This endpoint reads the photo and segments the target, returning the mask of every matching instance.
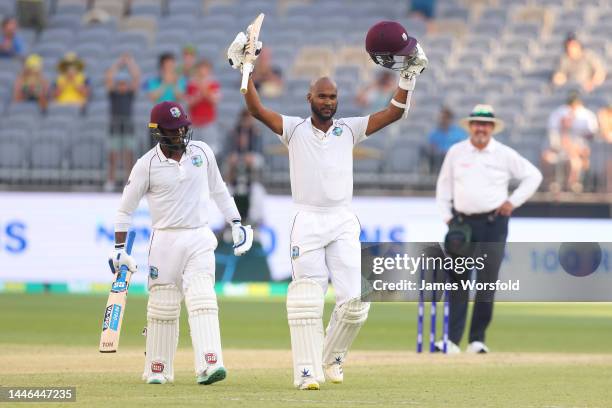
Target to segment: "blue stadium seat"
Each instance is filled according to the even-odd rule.
[[[147,16],[160,17],[162,13],[161,2],[157,1],[145,0],[133,0],[130,9],[130,15],[135,16]]]
[[[9,183],[23,181],[26,179],[26,171],[28,151],[28,144],[22,139],[18,137],[6,137],[0,133],[0,181]]]
[[[179,1],[175,0],[169,3],[168,11],[170,16],[201,16],[203,11],[202,8],[202,2],[189,0],[185,1]]]
[[[76,14],[56,14],[49,17],[48,26],[51,28],[66,28],[70,29],[75,30],[81,25],[81,16]]]
[[[106,153],[106,138],[98,132],[93,135],[89,135],[78,139],[73,142],[68,156],[68,161],[70,170],[69,173],[73,182],[100,183],[105,179],[105,172],[104,172],[107,154]]]

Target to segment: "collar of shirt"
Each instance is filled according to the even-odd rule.
[[[156,151],[159,157],[162,162],[176,162],[175,160],[167,158],[164,154],[161,148],[159,142],[156,146]],[[180,164],[186,160],[190,157],[191,153],[191,146],[187,145],[186,151],[183,154],[180,160]]]
[[[470,139],[467,140],[468,143],[472,152],[484,152],[491,153],[495,152],[495,151],[497,147],[497,143],[493,137],[492,137],[487,145],[484,149],[479,149],[472,143]]]
[[[312,122],[312,117],[309,117],[308,120],[310,123],[314,134],[321,139],[322,139],[328,136],[331,131],[333,131],[334,128],[338,126],[338,120],[334,119],[333,118],[332,124],[329,129],[325,132],[315,127],[313,123]]]

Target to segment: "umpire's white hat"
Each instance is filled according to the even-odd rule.
[[[481,104],[477,104],[473,109],[469,116],[460,120],[460,125],[465,129],[469,131],[469,126],[470,122],[474,121],[483,122],[489,122],[494,123],[494,129],[493,133],[499,133],[504,129],[505,125],[503,121],[495,117],[495,113],[493,107],[489,105]]]

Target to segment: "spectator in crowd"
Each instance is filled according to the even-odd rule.
[[[550,173],[551,168],[554,172],[554,180],[550,181],[549,187],[551,191],[556,192],[564,188],[563,183],[567,183],[567,187],[575,192],[582,192],[583,188],[582,180],[585,172],[589,169],[590,151],[589,143],[598,132],[598,126],[596,114],[586,108],[577,92],[571,92],[566,103],[552,112],[548,122],[549,148],[544,151],[542,157],[545,169]],[[562,176],[565,171],[567,176]]]
[[[7,17],[2,20],[2,27],[0,35],[0,57],[5,58],[22,57],[25,52],[25,44],[18,32],[18,25],[17,20],[13,17]]]
[[[376,111],[381,110],[387,107],[397,87],[397,81],[393,73],[389,70],[385,70],[379,72],[375,80],[358,92],[356,99],[358,106],[370,111]]]
[[[188,45],[183,48],[182,53],[182,63],[177,72],[188,80],[190,80],[195,73],[196,69],[197,59],[197,52],[196,48],[192,45]]]
[[[154,103],[159,103],[163,101],[183,101],[186,88],[186,79],[181,75],[177,74],[176,59],[172,53],[162,53],[159,58],[159,76],[149,79],[146,88],[150,100]]]
[[[574,33],[569,33],[564,43],[565,53],[561,56],[558,67],[553,76],[553,81],[554,85],[559,86],[574,82],[580,85],[585,92],[590,92],[604,82],[606,77],[606,70],[600,57],[590,50],[585,49]]]
[[[49,94],[49,83],[42,72],[43,64],[43,60],[38,54],[31,54],[26,59],[22,70],[18,75],[14,83],[13,98],[13,102],[37,102],[40,108],[43,112],[47,109]]]
[[[409,11],[410,15],[419,18],[426,20],[430,20],[434,18],[435,9],[437,0],[410,0],[410,6]]]
[[[257,182],[258,172],[263,162],[261,140],[261,136],[256,122],[247,109],[243,109],[240,113],[236,124],[229,136],[226,148],[226,179],[231,189],[240,213],[244,219],[248,219],[257,224],[261,220],[261,210],[262,202],[265,192],[262,185]]]
[[[598,116],[600,131],[601,138],[608,143],[612,143],[612,101],[608,105],[600,109],[598,113]]]
[[[452,145],[467,138],[467,134],[465,130],[456,124],[453,124],[454,114],[448,107],[442,107],[439,116],[438,123],[435,129],[431,131],[428,137],[428,144],[425,148],[424,155],[428,161],[429,169],[431,173],[438,173],[446,154]]]
[[[220,98],[220,86],[213,76],[211,64],[205,60],[201,60],[196,64],[193,77],[189,82],[187,86],[186,99],[189,110],[190,118],[193,128],[203,128],[216,120],[216,107]]]
[[[90,94],[90,88],[89,81],[84,72],[85,64],[74,52],[67,52],[57,66],[58,75],[54,84],[54,99],[56,103],[66,105],[75,105],[83,107],[88,101]]]
[[[278,66],[273,66],[271,50],[268,48],[263,48],[257,60],[257,67],[252,76],[256,88],[261,95],[266,98],[275,98],[280,96],[283,92],[284,88],[284,84],[282,76],[282,71]]]
[[[109,131],[110,135],[109,152],[109,164],[107,180],[105,187],[106,192],[115,190],[116,174],[121,166],[123,172],[122,180],[126,179],[133,165],[133,159],[136,148],[136,138],[134,137],[133,110],[134,99],[140,83],[141,72],[132,55],[124,52],[111,66],[107,71],[105,77],[105,84],[110,104],[110,122]]]

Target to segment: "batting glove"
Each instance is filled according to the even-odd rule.
[[[137,264],[133,257],[127,254],[125,250],[125,244],[116,244],[114,249],[110,253],[108,262],[111,270],[113,274],[116,274],[120,269],[122,265],[126,265],[131,272],[134,273],[137,271]]]
[[[250,225],[243,226],[240,221],[235,221],[232,225],[232,236],[234,244],[233,247],[235,256],[240,256],[247,252],[251,248],[253,240],[253,233],[252,229]]]
[[[234,40],[229,47],[227,53],[228,60],[230,65],[234,69],[240,69],[241,73],[245,57],[245,48],[247,44],[248,40],[247,35],[243,32],[239,32],[236,36]],[[258,41],[256,47],[256,58],[261,51],[263,45],[261,41]],[[250,26],[248,27],[247,32],[250,30]]]
[[[411,80],[422,73],[427,67],[429,62],[427,57],[420,44],[417,44],[415,51],[412,55],[404,57],[404,65],[400,71],[401,78],[407,80]]]

